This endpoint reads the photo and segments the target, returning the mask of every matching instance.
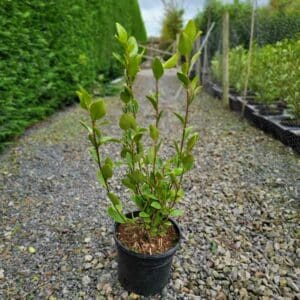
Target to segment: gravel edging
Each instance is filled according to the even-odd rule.
[[[196,149],[196,167],[185,180],[186,196],[181,205],[188,212],[179,221],[183,229],[184,241],[174,260],[172,278],[167,288],[153,299],[300,299],[299,203],[300,177],[300,159],[292,151],[266,135],[236,118],[233,113],[225,110],[221,103],[205,95],[200,95],[191,112],[191,122],[200,133],[200,141]],[[0,299],[128,299],[128,294],[120,286],[117,280],[116,253],[112,236],[112,222],[106,215],[105,208],[108,204],[104,191],[99,187],[95,177],[95,169],[87,151],[88,143],[85,138],[85,133],[78,123],[78,118],[85,118],[84,113],[76,105],[27,131],[26,135],[4,155],[0,156],[0,204],[1,217],[0,252]],[[168,112],[161,126],[168,145],[161,150],[166,154],[174,150],[171,143],[179,123],[168,110],[181,106],[181,102],[174,99],[178,87],[174,71],[169,71],[162,83],[162,105]],[[141,102],[141,119],[148,124],[152,119],[150,106],[145,103],[144,96],[153,86],[150,70],[143,70],[137,81],[136,90]],[[111,119],[115,121],[120,113],[119,100],[113,97],[108,99]],[[118,193],[128,201],[129,195],[119,182],[123,171],[119,171],[112,181]],[[110,135],[119,135],[119,128],[113,124],[106,128]],[[111,145],[105,151],[118,155],[118,145]]]

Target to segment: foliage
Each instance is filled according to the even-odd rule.
[[[300,40],[285,40],[272,45],[267,45],[264,47],[255,46],[253,50],[253,59],[249,81],[249,89],[256,94],[258,101],[265,103],[271,103],[279,99],[287,102],[296,116],[300,118]],[[230,80],[230,85],[238,91],[242,91],[244,87],[244,83],[246,64],[248,53],[242,46],[230,50],[229,60]],[[212,62],[212,70],[214,78],[221,81],[222,75],[222,67],[219,55],[216,55]]]
[[[109,142],[117,142],[121,144],[121,153],[122,163],[128,167],[122,180],[123,185],[132,191],[132,199],[140,211],[139,217],[143,220],[144,227],[153,235],[163,235],[171,224],[168,218],[180,216],[183,212],[176,208],[176,204],[184,194],[182,187],[183,175],[193,167],[194,159],[192,151],[198,139],[198,135],[188,124],[190,107],[196,95],[201,89],[196,76],[192,81],[188,76],[199,53],[197,53],[190,59],[193,43],[199,35],[194,22],[190,21],[180,35],[178,50],[168,61],[164,62],[156,57],[152,64],[152,70],[155,81],[155,91],[146,97],[153,107],[155,122],[147,128],[142,127],[137,120],[139,105],[132,88],[139,70],[143,52],[139,50],[135,38],[129,35],[121,25],[117,23],[117,38],[123,49],[123,55],[114,55],[124,69],[124,74],[126,81],[120,95],[123,106],[123,113],[120,118],[119,125],[123,133],[121,139],[116,139],[109,136],[104,137],[101,128],[104,123],[105,107],[103,100],[94,100],[84,89],[78,92],[80,99],[81,106],[88,111],[91,118],[91,126],[83,123],[84,127],[88,130],[88,135],[94,149],[94,157],[99,168],[99,181],[106,189],[111,205],[108,209],[108,214],[118,223],[131,222],[124,214],[121,200],[110,188],[109,181],[113,174],[116,165],[109,156],[102,158],[100,153],[102,146]],[[160,157],[159,151],[164,139],[161,135],[159,126],[163,113],[160,107],[160,95],[159,91],[160,81],[166,69],[175,67],[180,55],[184,56],[186,61],[182,66],[181,71],[177,73],[178,78],[186,92],[185,107],[185,114],[174,113],[181,125],[182,130],[179,141],[174,140],[175,153],[168,159]],[[152,142],[150,147],[145,147],[144,141],[148,136]],[[98,118],[100,122],[97,127]]]
[[[251,15],[252,9],[250,1],[245,2],[237,0],[230,4],[225,4],[219,0],[209,0],[206,4],[204,11],[199,13],[195,19],[199,27],[205,34],[207,30],[207,24],[215,21],[215,26],[211,34],[208,44],[208,52],[209,58],[212,58],[217,51],[221,49],[222,33],[222,16],[225,10],[229,12],[230,26],[230,49],[240,45],[249,48],[251,20]],[[260,7],[256,10],[254,38],[259,45],[263,46],[269,43],[273,43],[285,39],[294,39],[300,31],[300,19],[299,0],[293,2],[289,0],[277,0],[272,4],[264,7]],[[275,2],[289,2],[289,6],[283,6],[275,4]]]
[[[175,41],[183,26],[183,17],[184,11],[183,9],[179,7],[177,3],[173,1],[165,1],[164,4],[164,8],[165,10],[164,15],[161,32],[160,44],[160,48],[166,49],[167,48]]]
[[[33,1],[18,1],[2,0],[0,7],[0,42],[0,112],[0,149],[6,141],[23,132],[24,128],[47,116],[59,107],[75,100],[74,90],[79,84],[86,87],[90,87],[96,78],[98,73],[102,73],[108,76],[113,76],[120,72],[119,68],[111,58],[111,52],[117,50],[117,45],[113,40],[114,23],[117,21],[125,23],[129,30],[137,36],[140,41],[146,41],[146,36],[137,1],[96,1],[76,0],[70,1],[64,0],[56,1],[52,0],[46,1],[39,0]]]

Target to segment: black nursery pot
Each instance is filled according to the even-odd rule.
[[[162,290],[168,282],[170,277],[170,273],[173,257],[179,247],[181,235],[179,227],[176,222],[170,219],[178,235],[178,240],[175,246],[164,253],[151,255],[138,253],[131,250],[121,244],[117,237],[117,231],[119,224],[115,222],[114,233],[114,237],[118,253],[118,276],[120,283],[123,287],[123,288],[129,292],[133,292],[140,295],[148,296],[156,294],[162,291]],[[137,216],[139,212],[134,212],[133,215]],[[130,217],[133,214],[129,213],[126,217]]]

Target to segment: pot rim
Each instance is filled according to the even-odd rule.
[[[117,237],[117,229],[120,224],[115,222],[114,225],[114,232],[113,237],[116,243],[122,250],[123,251],[132,256],[143,259],[151,260],[164,258],[172,255],[176,252],[179,247],[181,240],[182,236],[180,228],[177,222],[170,218],[167,220],[171,221],[178,235],[178,239],[175,245],[167,251],[162,253],[154,254],[153,255],[141,253],[136,252],[130,249],[121,243]],[[139,212],[140,211],[136,211],[126,214],[127,217],[133,213],[134,214]]]

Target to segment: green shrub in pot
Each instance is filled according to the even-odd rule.
[[[168,235],[174,223],[169,217],[179,217],[184,213],[176,205],[184,195],[182,187],[183,176],[192,169],[194,162],[193,149],[197,142],[199,137],[192,127],[188,126],[190,108],[196,96],[201,90],[198,76],[190,79],[189,74],[200,54],[199,52],[191,56],[194,41],[198,38],[200,34],[192,20],[186,26],[180,34],[177,52],[165,62],[156,57],[153,61],[152,69],[155,86],[155,91],[146,97],[152,107],[155,119],[148,129],[138,122],[139,102],[134,93],[133,86],[140,68],[143,54],[143,50],[139,50],[136,39],[132,36],[128,36],[127,32],[120,24],[116,24],[117,30],[116,38],[124,50],[122,55],[113,54],[124,69],[125,84],[120,94],[123,112],[119,120],[119,125],[123,137],[119,139],[103,135],[102,127],[106,122],[106,106],[104,100],[95,100],[83,89],[77,92],[80,99],[80,106],[90,114],[91,124],[82,123],[88,132],[88,137],[93,147],[93,156],[98,167],[98,177],[101,184],[107,191],[107,195],[111,203],[107,211],[109,215],[116,223],[135,228],[142,229],[148,239],[160,238]],[[166,69],[175,67],[180,56],[184,56],[185,60],[177,74],[178,79],[185,91],[185,113],[173,112],[181,126],[181,132],[178,140],[174,140],[174,153],[167,159],[163,159],[160,155],[160,150],[163,140],[160,124],[163,113],[160,106],[160,83]],[[135,204],[139,213],[130,215],[125,214],[124,204],[120,196],[116,194],[110,184],[110,180],[113,175],[116,165],[110,156],[102,157],[101,150],[107,143],[116,142],[120,144],[120,155],[123,163],[126,167],[125,175],[122,179],[123,185],[131,191],[131,198]],[[142,291],[135,283],[124,288],[146,294],[151,294],[157,290]],[[147,138],[151,140],[151,145],[147,148],[144,142]],[[127,251],[140,251],[132,248],[124,250],[128,255]],[[151,256],[151,247],[150,252],[144,253]],[[179,235],[174,242],[178,243]],[[147,285],[155,285],[155,281]],[[130,279],[126,278],[127,286]],[[143,256],[138,259],[148,259]],[[157,277],[151,280],[157,281]],[[171,262],[169,260],[168,269]]]

